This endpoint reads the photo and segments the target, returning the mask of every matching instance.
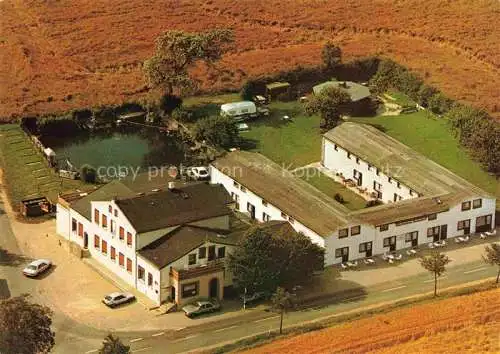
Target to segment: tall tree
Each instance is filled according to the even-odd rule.
[[[496,283],[499,283],[500,275],[500,244],[496,243],[492,243],[492,244],[485,246],[485,253],[483,256],[484,261],[489,264],[493,266],[497,266],[498,268],[497,278],[496,279]]]
[[[52,320],[52,311],[47,307],[28,301],[29,295],[22,295],[22,296],[11,298],[0,302],[0,353],[32,354],[33,353],[49,353],[55,342],[55,333],[51,330]]]
[[[310,115],[319,113],[322,119],[321,126],[321,130],[328,130],[333,128],[339,123],[342,114],[347,114],[349,111],[349,106],[351,102],[350,95],[344,90],[334,87],[326,87],[317,94],[313,95],[305,105],[305,112]]]
[[[324,65],[327,70],[333,70],[338,67],[341,63],[342,55],[341,48],[331,42],[328,42],[323,46],[321,54],[322,60]]]
[[[434,274],[434,296],[437,296],[437,282],[438,278],[444,273],[446,269],[446,265],[451,261],[446,255],[441,253],[438,251],[433,251],[430,255],[420,258],[420,262],[421,266],[430,272]]]
[[[108,334],[105,338],[102,346],[99,350],[99,354],[128,354],[132,351],[130,351],[130,346],[124,345],[118,337],[114,337],[112,334]]]
[[[283,287],[278,287],[275,292],[272,296],[271,301],[272,299],[272,309],[280,313],[280,322],[279,333],[282,334],[283,322],[284,313],[286,313],[293,305],[292,297]]]
[[[233,147],[239,143],[239,132],[235,122],[231,117],[213,116],[200,119],[195,124],[193,130],[196,139],[201,140],[205,140],[211,144],[211,145],[228,148]]]
[[[189,88],[193,86],[193,80],[189,77],[188,69],[192,67],[197,63],[201,61],[210,64],[220,59],[223,54],[229,49],[229,45],[233,40],[233,34],[231,30],[225,29],[216,29],[201,33],[191,33],[175,30],[163,32],[156,40],[155,52],[153,56],[145,61],[143,66],[143,70],[148,83],[151,88],[161,88],[167,95],[172,95],[175,89],[182,90]]]
[[[240,242],[239,247],[229,256],[229,267],[234,276],[238,279],[237,284],[240,289],[247,288],[249,292],[260,291],[271,293],[279,286],[300,284],[309,279],[314,271],[322,269],[324,260],[324,250],[317,245],[312,243],[310,239],[303,234],[295,232],[288,223],[281,223],[272,222],[268,224],[257,225],[248,230]]]

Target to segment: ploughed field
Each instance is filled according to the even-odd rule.
[[[134,99],[146,94],[140,66],[143,60],[152,55],[154,40],[161,31],[169,29],[196,31],[216,27],[232,27],[236,35],[236,48],[224,57],[216,73],[200,66],[193,71],[204,89],[238,88],[247,77],[284,70],[300,65],[318,64],[320,60],[320,49],[327,39],[341,44],[345,59],[370,55],[388,56],[418,72],[430,83],[437,86],[450,96],[484,108],[500,118],[500,76],[499,25],[500,2],[494,0],[458,1],[436,0],[335,0],[148,0],[144,1],[112,0],[47,1],[43,0],[0,0],[0,116],[4,119],[20,114],[51,112]]]
[[[247,351],[246,353],[363,353],[369,352],[384,353],[498,353],[500,349],[500,309],[498,305],[498,299],[500,295],[500,288],[470,295],[452,298],[390,312],[355,321],[318,331],[312,332],[281,340]]]

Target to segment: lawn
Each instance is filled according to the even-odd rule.
[[[0,125],[0,160],[8,190],[9,197],[14,208],[17,208],[18,203],[23,199],[40,196],[45,196],[54,201],[57,197],[58,193],[83,186],[82,181],[77,181],[62,179],[49,167],[39,151],[36,150],[29,139],[18,125]]]
[[[319,127],[321,119],[317,116],[308,116],[303,113],[302,105],[297,102],[274,102],[269,105],[271,113],[269,117],[260,118],[254,122],[249,122],[250,130],[241,134],[245,141],[244,147],[252,151],[259,152],[280,164],[285,164],[287,169],[292,169],[306,165],[311,163],[320,161],[321,157],[321,136]],[[282,117],[286,115],[290,117],[291,121],[284,121]]]
[[[307,169],[304,173],[300,172],[300,177],[324,193],[334,199],[336,194],[338,194],[342,197],[344,201],[343,205],[352,210],[357,210],[365,208],[366,204],[366,200],[337,182],[328,177],[313,167]]]
[[[490,175],[481,168],[480,164],[474,161],[464,150],[459,144],[458,140],[452,135],[449,129],[448,124],[445,120],[439,119],[425,111],[420,111],[415,113],[396,116],[381,116],[370,118],[353,118],[352,121],[370,124],[375,126],[396,139],[445,167],[474,184],[491,193],[500,196],[500,190],[498,182]]]
[[[416,102],[403,93],[396,90],[388,90],[387,95],[393,98],[393,102],[403,107],[406,106],[415,106]]]

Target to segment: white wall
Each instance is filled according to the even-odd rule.
[[[396,194],[404,199],[416,198],[419,195],[414,191],[410,194],[411,189],[400,182],[400,187],[397,186],[398,180],[393,178],[389,183],[389,176],[381,170],[377,176],[377,168],[373,166],[369,167],[369,163],[360,159],[358,164],[356,161],[356,156],[353,154],[350,155],[350,160],[347,156],[347,151],[338,146],[336,151],[334,143],[323,137],[322,163],[325,167],[334,172],[342,173],[345,178],[349,179],[353,179],[353,175],[354,169],[362,173],[362,187],[367,188],[369,192],[373,192],[373,182],[376,181],[382,185],[382,201],[386,203],[393,202],[394,194]],[[387,171],[384,171],[396,178],[399,172],[397,166],[386,166]]]
[[[161,282],[162,284],[161,274],[160,270],[154,265],[149,262],[149,261],[138,255],[137,258],[136,274],[138,274],[138,267],[141,266],[144,270],[144,279],[137,278],[137,289],[141,292],[145,294],[149,298],[158,304],[165,300],[168,294],[166,289],[163,289],[163,292],[167,294],[163,294],[163,298],[162,295]],[[148,275],[151,274],[153,279],[152,285],[148,285]]]
[[[341,258],[335,258],[335,250],[339,248],[349,247],[349,260],[361,259],[365,257],[365,253],[359,253],[359,243],[373,241],[372,248],[373,255],[379,255],[389,251],[389,247],[383,247],[384,238],[396,236],[396,251],[409,248],[411,247],[411,242],[405,242],[405,234],[416,231],[418,232],[418,244],[424,246],[433,241],[432,237],[427,238],[427,229],[436,226],[447,225],[447,239],[463,235],[463,230],[457,230],[457,225],[459,221],[470,219],[471,234],[475,231],[476,216],[493,215],[492,220],[494,226],[495,203],[495,199],[483,199],[481,208],[473,209],[466,211],[461,211],[461,202],[453,207],[449,210],[438,214],[436,220],[430,220],[426,219],[397,226],[395,223],[389,223],[387,231],[380,231],[380,228],[372,225],[361,224],[361,234],[339,239],[338,232],[334,235],[326,239],[325,244],[326,251],[325,260],[326,265],[336,264],[341,262]],[[355,226],[353,223],[349,228]]]
[[[288,220],[288,217],[283,217],[281,210],[272,204],[272,201],[266,201],[267,205],[262,204],[262,198],[257,195],[244,186],[246,189],[245,193],[241,190],[241,186],[239,187],[234,186],[234,180],[211,165],[210,168],[211,184],[222,184],[229,194],[235,193],[239,198],[239,211],[247,214],[247,203],[251,203],[255,208],[255,219],[263,223],[263,212],[270,216],[269,220]],[[319,235],[295,219],[291,225],[297,232],[302,232],[312,240],[312,242],[324,247],[324,238]]]
[[[69,239],[71,230],[70,210],[63,206],[62,204],[58,203],[56,206],[56,232],[60,235],[64,237],[65,239]]]

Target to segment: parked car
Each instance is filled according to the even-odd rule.
[[[26,267],[23,270],[23,274],[26,276],[31,277],[35,277],[42,273],[46,271],[52,266],[52,262],[50,260],[44,259],[40,259],[32,262]]]
[[[219,311],[221,307],[219,303],[215,301],[197,301],[195,302],[187,305],[182,308],[186,316],[191,318],[207,313],[211,313],[217,311]]]
[[[207,167],[200,166],[198,167],[188,167],[185,171],[186,175],[190,178],[197,180],[205,180],[209,178],[209,171]]]
[[[242,294],[240,295],[240,299],[247,304],[248,304],[259,301],[260,300],[266,299],[268,296],[268,294],[264,292],[255,292],[251,294]]]
[[[120,292],[115,292],[110,294],[106,295],[102,301],[104,304],[111,308],[134,301],[135,300],[135,296],[134,295],[130,293]]]

